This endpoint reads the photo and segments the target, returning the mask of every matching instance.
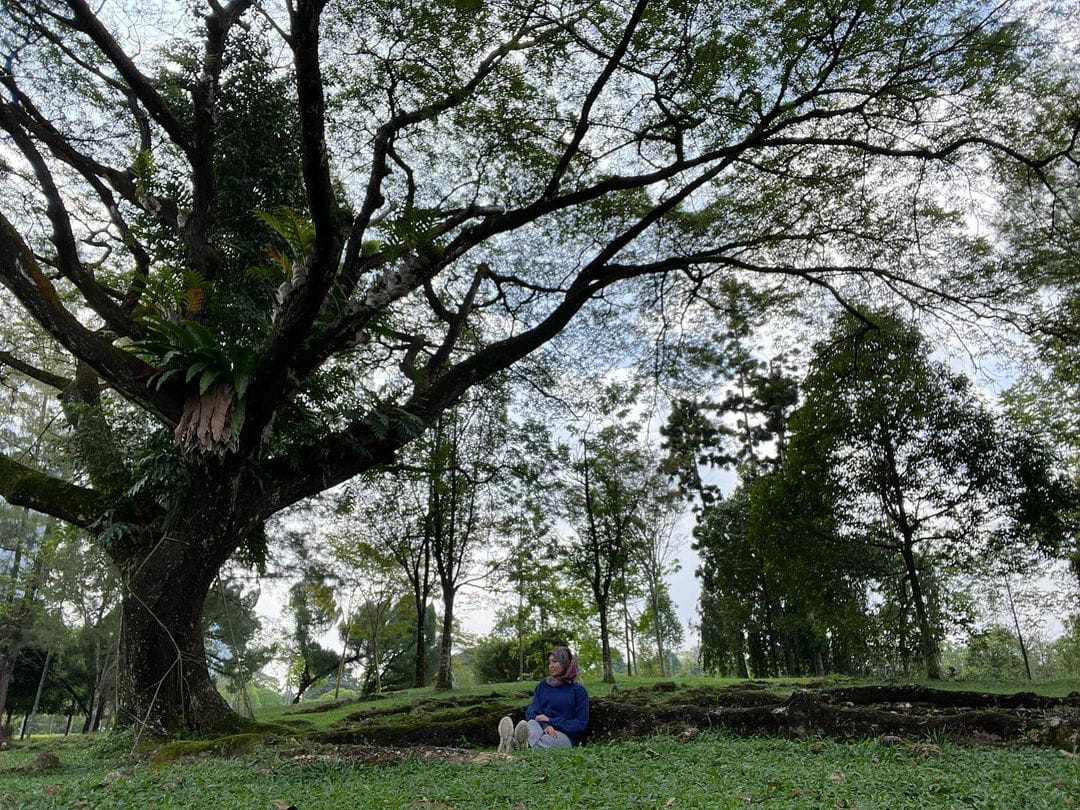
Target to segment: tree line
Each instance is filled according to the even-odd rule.
[[[1056,448],[1026,427],[1024,414],[1014,409],[995,410],[968,378],[931,356],[930,343],[915,324],[881,311],[837,316],[830,331],[814,348],[801,381],[789,375],[778,361],[767,367],[744,354],[726,359],[737,376],[726,399],[680,400],[665,430],[669,464],[698,503],[695,545],[701,556],[701,633],[706,669],[741,676],[908,673],[941,679],[941,646],[947,634],[972,626],[974,591],[988,582],[1008,583],[1011,576],[1029,574],[1045,559],[1070,560],[1074,577],[1080,578],[1077,538],[1077,480]],[[723,498],[700,475],[702,465],[736,470],[738,486]],[[1026,658],[1023,635],[1017,619],[1014,639]]]

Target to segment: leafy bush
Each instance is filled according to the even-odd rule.
[[[520,675],[524,680],[538,680],[546,674],[547,653],[554,646],[569,643],[570,634],[563,629],[556,629],[531,633],[524,636],[524,673],[521,672],[520,649],[518,640],[492,636],[480,642],[473,652],[473,671],[479,683],[494,683],[518,680]]]

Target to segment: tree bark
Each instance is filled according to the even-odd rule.
[[[416,605],[416,626],[415,630],[416,646],[416,658],[414,666],[414,688],[421,688],[426,685],[427,675],[426,620],[427,607],[426,599],[422,600],[418,598],[414,601]]]
[[[1010,585],[1007,576],[1005,580],[1006,591],[1017,637],[1024,663],[1026,675],[1029,681],[1033,680],[1029,660],[1027,648],[1021,630]]]
[[[736,676],[743,679],[749,679],[749,674],[746,662],[746,657],[744,649],[744,639],[743,632],[741,629],[737,632],[736,647]]]
[[[452,637],[453,605],[455,594],[453,590],[443,587],[444,613],[442,627],[442,636],[440,642],[440,664],[438,674],[436,678],[435,689],[441,691],[452,690]]]
[[[941,672],[937,649],[929,622],[911,543],[905,540],[902,551],[907,571],[908,580],[911,587],[913,606],[915,610],[920,636],[920,646],[928,678],[936,680],[941,678]]]
[[[599,614],[603,668],[603,682],[608,683],[615,683],[615,679],[613,671],[610,641],[608,623],[607,607],[606,603],[601,606]]]
[[[142,733],[169,735],[185,731],[207,732],[235,730],[244,722],[218,693],[207,669],[202,617],[204,600],[224,558],[203,551],[210,542],[198,537],[182,534],[163,538],[142,554],[133,555],[119,566],[125,585],[122,602],[121,656],[118,679],[118,724]]]
[[[0,717],[6,710],[10,716],[10,710],[7,706],[6,698],[9,690],[12,678],[15,661],[13,656],[5,650],[0,656]]]
[[[665,652],[663,646],[663,630],[660,618],[659,589],[654,577],[650,576],[648,579],[648,585],[651,605],[653,612],[655,636],[659,662],[659,668],[660,676],[664,677],[666,673]]]
[[[24,738],[28,732],[29,727],[37,713],[44,685],[47,677],[52,655],[52,650],[50,647],[47,651],[41,674],[35,695],[31,710],[28,716],[28,720],[24,727],[23,733],[20,735],[20,739]]]

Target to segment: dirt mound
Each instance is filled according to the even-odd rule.
[[[769,684],[749,683],[720,687],[672,688],[666,683],[590,699],[590,725],[583,742],[668,734],[690,739],[706,729],[723,729],[742,734],[762,734],[797,737],[814,734],[845,739],[887,736],[903,739],[947,738],[972,743],[988,743],[1020,740],[1069,749],[1080,747],[1080,695],[1052,699],[1025,692],[1009,695],[942,690],[913,685],[863,686],[835,689],[800,689],[787,696],[769,691]],[[455,747],[493,747],[498,743],[497,722],[506,714],[516,722],[524,717],[524,700],[495,694],[480,698],[428,700],[413,706],[356,713],[338,728],[313,735],[313,739],[326,744],[353,745]]]

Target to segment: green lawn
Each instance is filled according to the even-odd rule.
[[[1080,805],[1080,759],[1074,754],[1024,745],[968,746],[929,740],[883,747],[877,739],[846,743],[825,739],[790,740],[708,733],[688,742],[666,738],[595,744],[569,751],[523,752],[507,757],[481,755],[482,762],[424,763],[411,758],[386,764],[363,764],[348,758],[349,750],[316,745],[304,739],[304,730],[328,728],[356,710],[442,696],[428,690],[412,690],[375,701],[349,704],[325,712],[299,713],[293,707],[266,713],[259,719],[276,725],[280,732],[264,739],[247,738],[246,754],[226,755],[217,749],[155,765],[149,749],[132,758],[132,739],[119,736],[41,738],[0,753],[0,808],[134,808],[138,810],[243,808],[272,809],[277,799],[292,803],[302,810],[372,807],[411,808],[584,808],[749,807],[943,807],[1060,808]],[[532,685],[516,683],[470,687],[454,692],[451,697],[486,695],[522,696]],[[1032,688],[1026,684],[960,684],[951,687],[1006,692]],[[32,764],[43,751],[56,752],[62,765],[56,769],[36,769]],[[1036,691],[1056,695],[1078,690],[1080,683],[1041,684]],[[653,684],[656,679],[621,679],[619,692]],[[606,696],[611,689],[599,683],[586,683],[593,696]],[[679,685],[718,684],[717,679],[678,680]],[[776,681],[777,690],[789,690],[806,681]],[[282,726],[302,720],[291,734]]]
[[[0,756],[0,808],[35,808],[271,808],[274,800],[287,800],[303,810],[367,807],[419,808],[544,807],[744,807],[750,804],[790,807],[910,807],[953,806],[1059,808],[1080,801],[1080,760],[1054,750],[1019,746],[977,747],[922,743],[883,747],[873,740],[855,743],[730,737],[710,734],[688,743],[666,738],[589,746],[569,751],[526,752],[480,764],[426,764],[410,761],[384,765],[355,764],[335,758],[333,751],[323,752],[324,759],[305,765],[292,760],[288,741],[248,755],[227,759],[208,755],[161,765],[143,764],[120,766],[88,744],[51,745],[59,754],[63,767],[54,771],[26,770],[43,747],[39,744]]]

